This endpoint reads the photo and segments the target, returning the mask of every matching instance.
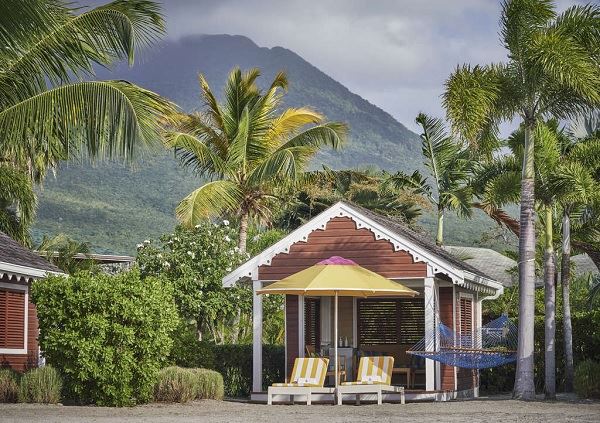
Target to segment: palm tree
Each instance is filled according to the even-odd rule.
[[[322,115],[306,107],[281,110],[282,90],[287,88],[288,82],[285,73],[279,73],[265,92],[261,91],[255,82],[260,74],[257,68],[244,73],[238,67],[230,73],[225,89],[224,103],[219,105],[204,76],[200,75],[201,94],[204,101],[205,110],[201,113],[180,116],[174,128],[167,135],[167,145],[175,148],[184,165],[191,167],[200,175],[212,179],[188,195],[178,206],[176,212],[178,219],[186,226],[195,225],[200,219],[213,216],[232,215],[239,218],[239,248],[245,252],[249,219],[268,222],[272,213],[272,203],[279,193],[298,182],[309,160],[322,146],[339,147],[345,142],[346,125],[334,122],[325,122]]]
[[[335,170],[323,165],[323,170],[307,172],[297,192],[282,208],[281,214],[278,218],[279,226],[288,229],[294,229],[309,220],[315,215],[320,213],[336,202],[342,200],[358,205],[381,214],[399,219],[406,223],[411,224],[421,215],[421,208],[428,205],[420,196],[416,197],[406,190],[396,188],[386,182],[389,177],[387,172],[370,169],[355,169]]]
[[[88,243],[75,241],[64,234],[59,234],[52,237],[44,236],[41,242],[36,248],[37,252],[59,268],[71,275],[80,271],[93,269],[94,263],[93,259],[89,256],[90,252],[90,248]]]
[[[30,239],[28,230],[33,220],[35,213],[36,199],[31,182],[27,176],[13,168],[0,164],[0,230],[12,238],[26,245],[30,245]]]
[[[416,194],[422,195],[427,198],[436,210],[437,214],[437,226],[436,245],[443,245],[444,219],[445,213],[449,210],[456,210],[460,215],[471,217],[472,191],[468,184],[471,154],[468,149],[464,148],[445,132],[444,126],[441,120],[420,113],[415,120],[422,128],[421,140],[422,144],[422,152],[425,158],[425,165],[429,169],[432,183],[417,170],[410,175],[400,172],[389,178],[389,183],[399,188],[406,188],[411,190]]]
[[[119,0],[80,13],[81,9],[59,0],[14,0],[0,3],[0,135],[0,161],[25,172],[37,181],[41,180],[47,168],[80,152],[84,152],[88,157],[109,156],[133,157],[138,147],[155,143],[159,139],[160,117],[172,110],[171,105],[156,94],[124,81],[86,81],[85,77],[94,77],[94,66],[108,67],[117,60],[126,59],[132,64],[138,50],[149,45],[164,32],[164,23],[156,3],[146,0]]]
[[[534,373],[534,277],[535,229],[534,196],[535,162],[534,155],[535,137],[534,133],[538,120],[550,116],[562,119],[575,117],[600,103],[599,25],[600,5],[574,6],[557,15],[551,0],[505,0],[502,5],[501,26],[502,42],[508,51],[508,62],[484,66],[459,66],[447,80],[443,102],[454,130],[469,142],[475,142],[483,133],[496,126],[501,121],[519,116],[523,121],[525,136],[521,184],[521,201],[519,251],[519,339],[514,397],[532,400],[535,396]]]
[[[570,264],[572,240],[571,231],[573,213],[600,201],[600,180],[599,176],[600,168],[600,121],[595,121],[595,117],[592,115],[581,121],[582,125],[574,125],[570,132],[571,137],[562,145],[560,163],[555,170],[552,184],[563,209],[562,222],[562,241],[561,282],[563,298],[563,322],[565,361],[565,389],[568,393],[573,391],[574,364],[573,357],[572,334],[570,302],[570,293],[571,271]],[[579,232],[588,237],[595,232],[588,225],[584,225],[585,230]],[[577,128],[584,129],[584,133],[578,139],[577,134]]]

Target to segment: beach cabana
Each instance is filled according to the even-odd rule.
[[[412,298],[339,296],[339,335],[334,339],[334,296],[315,296],[290,293],[285,295],[285,375],[289,379],[295,359],[315,352],[333,358],[336,340],[339,354],[345,361],[345,380],[354,381],[360,358],[366,356],[394,356],[392,383],[406,387],[406,400],[431,399],[440,400],[478,395],[478,370],[454,367],[406,353],[412,346],[426,338],[427,348],[436,349],[436,331],[440,322],[460,334],[472,333],[482,326],[481,301],[498,297],[503,291],[503,285],[432,243],[428,237],[411,230],[402,222],[344,202],[339,202],[312,219],[269,248],[253,257],[224,277],[223,286],[228,287],[243,279],[253,281],[253,380],[251,400],[267,402],[262,375],[262,296],[257,293],[277,282],[333,256],[341,256],[389,280],[398,282],[420,294]],[[400,400],[400,396],[391,393],[384,396],[384,400]],[[328,384],[333,386],[335,378],[329,377]]]

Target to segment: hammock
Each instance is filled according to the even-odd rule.
[[[452,366],[471,369],[480,369],[496,367],[516,361],[516,351],[518,340],[516,327],[505,314],[467,335],[456,333],[451,329],[440,322],[436,336],[425,337],[406,352],[412,355],[433,360]]]

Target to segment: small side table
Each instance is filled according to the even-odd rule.
[[[411,388],[412,376],[412,372],[411,368],[407,367],[394,367],[392,371],[392,374],[405,374],[406,376],[407,384],[406,388],[409,389]]]

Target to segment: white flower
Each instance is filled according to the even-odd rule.
[[[234,248],[234,252],[239,252],[240,251],[239,247],[235,246]]]
[[[162,258],[163,257],[162,254],[159,253],[157,256],[158,258]]]
[[[229,223],[231,223],[227,220],[223,220],[223,225],[228,226],[229,226]]]
[[[256,235],[252,238],[253,241],[257,241],[261,238],[260,237],[258,234]]]
[[[144,244],[150,244],[150,240],[144,240]]]
[[[226,271],[229,272],[231,272],[232,268],[231,270],[231,267],[227,266],[229,267],[226,267]]]
[[[187,253],[192,259],[195,258],[195,254],[191,251],[187,251]]]
[[[140,249],[141,249],[145,246],[142,244],[137,244],[137,248]]]
[[[201,227],[201,225],[199,224],[194,226],[196,227],[195,228],[197,229]]]
[[[163,261],[163,267],[169,268],[170,267],[170,263],[165,261],[164,263]]]
[[[224,239],[226,242],[230,242],[231,240],[229,236],[225,236]]]

